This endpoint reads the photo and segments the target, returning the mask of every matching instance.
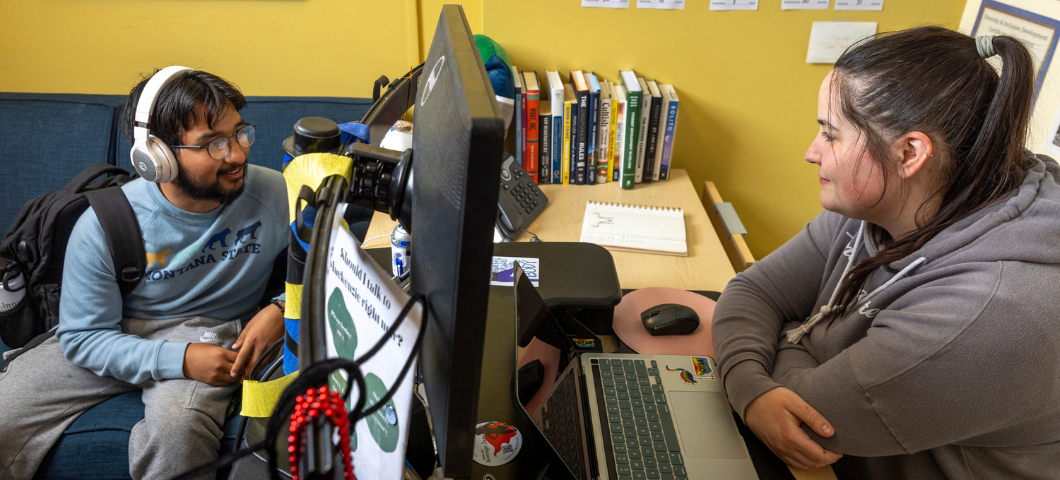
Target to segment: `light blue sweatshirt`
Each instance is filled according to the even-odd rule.
[[[224,320],[247,320],[255,313],[277,255],[286,248],[289,240],[288,208],[285,181],[280,173],[266,168],[247,165],[244,193],[231,204],[207,213],[190,213],[177,208],[165,198],[156,184],[137,179],[122,187],[135,212],[143,233],[148,263],[144,280],[122,301],[111,258],[96,213],[89,207],[74,227],[66,252],[57,336],[68,360],[101,376],[110,376],[135,384],[148,380],[183,378],[183,358],[187,344],[147,339],[123,333],[119,324],[124,317],[148,320],[200,316]]]

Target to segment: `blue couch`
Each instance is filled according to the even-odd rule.
[[[60,189],[82,169],[96,163],[108,163],[133,171],[129,162],[130,141],[124,137],[116,122],[119,110],[126,100],[124,95],[0,93],[0,219],[0,234],[4,233],[23,204],[36,196]],[[38,473],[38,478],[128,478],[127,448],[129,431],[143,416],[143,405],[137,393],[113,398],[89,410],[70,427],[49,454]],[[340,122],[359,121],[372,105],[371,99],[324,97],[247,97],[248,105],[241,113],[245,121],[258,124],[258,137],[251,151],[250,163],[280,170],[283,158],[282,141],[293,133],[293,124],[302,117],[319,116]],[[350,226],[362,239],[370,220],[371,212],[365,211]],[[234,443],[234,421],[226,429],[225,445]],[[92,461],[91,466],[83,463],[88,456]],[[0,342],[0,352],[8,349]]]

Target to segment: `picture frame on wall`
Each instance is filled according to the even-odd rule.
[[[1032,103],[1032,110],[1056,49],[1060,25],[1060,21],[993,0],[983,0],[978,11],[972,31],[972,37],[984,35],[1004,35],[1014,37],[1023,42],[1030,52],[1035,66],[1035,88]],[[1000,67],[1000,60],[994,57],[991,62],[995,63],[995,67]]]

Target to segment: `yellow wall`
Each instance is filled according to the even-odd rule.
[[[683,11],[581,9],[579,0],[473,0],[462,2],[472,30],[487,34],[505,46],[513,62],[522,69],[585,69],[614,80],[619,69],[632,68],[649,78],[676,85],[681,102],[674,166],[688,169],[698,190],[707,178],[716,182],[724,198],[733,203],[750,232],[747,240],[757,258],[766,255],[799,230],[818,211],[816,170],[801,159],[815,133],[816,91],[829,66],[804,63],[811,21],[877,21],[882,32],[935,22],[956,29],[966,0],[887,0],[884,12],[780,11],[780,0],[763,0],[757,12],[712,12],[706,0],[688,0]],[[370,96],[372,83],[379,75],[398,76],[423,60],[444,0],[205,0],[0,0],[0,91],[121,94],[152,68],[174,64],[197,67],[233,80],[249,95]]]
[[[483,32],[504,45],[513,63],[525,70],[567,69],[578,68],[615,80],[619,69],[635,69],[637,73],[675,86],[680,99],[674,166],[687,169],[698,191],[706,179],[715,181],[724,200],[732,202],[750,233],[746,239],[756,258],[766,255],[800,230],[805,223],[820,211],[816,168],[803,160],[804,151],[817,133],[816,106],[818,87],[831,66],[804,63],[812,21],[876,21],[881,32],[931,23],[957,28],[965,0],[887,0],[883,12],[849,12],[829,10],[780,11],[780,0],[762,0],[758,11],[711,12],[707,0],[687,0],[683,11],[623,10],[581,8],[579,0],[485,0],[483,8]]]
[[[0,5],[0,91],[29,92],[123,94],[144,74],[166,65],[183,65],[210,71],[235,82],[247,95],[345,96],[352,97],[371,96],[371,84],[381,73],[392,77],[408,71],[410,65],[419,63],[412,40],[417,35],[413,1],[317,0],[1,0]]]

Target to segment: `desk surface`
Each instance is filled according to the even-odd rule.
[[[545,185],[540,186],[551,202],[544,212],[526,228],[544,241],[579,242],[586,201],[590,201],[673,207],[684,209],[689,256],[681,257],[642,253],[612,252],[622,288],[629,289],[664,286],[688,290],[706,290],[721,291],[735,273],[685,170],[676,168],[668,181],[640,184],[632,190],[622,190],[617,182],[589,186]],[[388,234],[396,224],[385,214],[376,212],[366,238]],[[522,234],[517,241],[529,241],[529,235]]]
[[[627,289],[663,286],[687,290],[705,290],[722,291],[735,272],[692,184],[685,169],[672,169],[670,180],[637,185],[633,190],[622,190],[617,182],[587,186],[557,185],[541,185],[541,189],[549,199],[551,205],[526,229],[536,234],[542,241],[578,242],[580,238],[586,202],[591,201],[680,208],[684,210],[689,255],[685,257],[626,252],[612,252],[621,287]],[[365,238],[389,234],[396,224],[388,215],[376,212]],[[807,471],[791,470],[797,480],[832,480],[836,478],[829,467]],[[522,234],[517,241],[529,241],[529,235]],[[372,242],[369,246],[383,246]]]

